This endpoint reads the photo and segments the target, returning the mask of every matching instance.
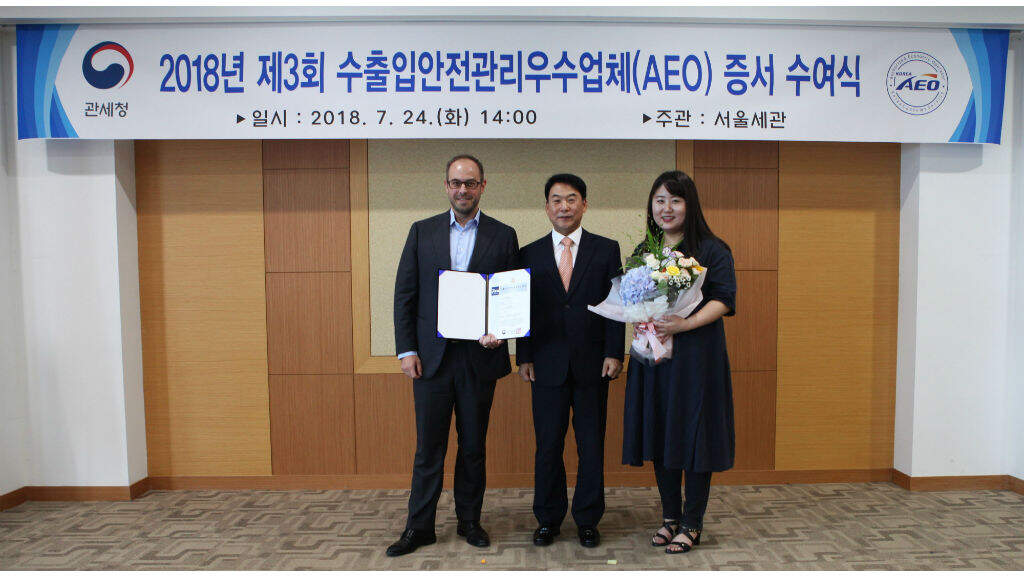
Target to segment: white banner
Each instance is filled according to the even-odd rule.
[[[22,25],[17,28],[19,138],[157,139],[420,138],[560,138],[948,142],[1000,142],[1009,32],[997,30],[638,24],[466,23],[173,25],[92,26],[88,25]]]

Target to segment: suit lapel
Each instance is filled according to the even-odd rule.
[[[594,254],[594,247],[591,235],[583,229],[579,245],[567,295],[570,296],[579,285]]]
[[[481,213],[473,251],[469,264],[468,271],[475,271],[479,266],[481,260],[486,253],[494,237],[495,229],[491,218]]]
[[[439,260],[447,263],[445,269],[452,269],[450,242],[450,213],[446,212],[437,216],[438,224],[433,231],[435,235],[434,242],[435,250],[438,255]]]

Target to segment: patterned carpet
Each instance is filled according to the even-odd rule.
[[[5,569],[506,569],[825,569],[1024,569],[1024,497],[1008,491],[910,493],[888,483],[770,486],[713,486],[702,545],[686,555],[668,556],[648,544],[649,533],[660,523],[656,488],[609,488],[607,494],[608,509],[600,526],[603,542],[597,549],[585,549],[578,545],[570,518],[563,525],[563,535],[549,549],[532,546],[531,489],[490,490],[486,495],[483,522],[494,542],[489,549],[474,549],[455,536],[455,522],[450,492],[444,492],[439,507],[438,543],[394,560],[383,555],[386,545],[396,538],[404,524],[407,491],[157,491],[131,502],[77,503],[30,502],[0,514],[0,568]]]

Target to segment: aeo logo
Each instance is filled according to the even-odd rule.
[[[931,73],[927,73],[916,76],[911,76],[900,82],[896,89],[898,91],[902,90],[919,91],[925,91],[938,92],[940,85],[937,74]]]
[[[109,41],[105,41],[97,44],[87,51],[82,63],[82,72],[87,82],[92,86],[99,89],[108,89],[117,85],[122,86],[128,82],[134,71],[133,61],[127,50],[120,44]],[[129,70],[125,74],[125,67],[118,63],[112,63],[103,70],[97,70],[93,65],[93,60],[96,55],[107,51],[111,51],[121,54],[126,61]]]
[[[948,75],[942,64],[929,54],[922,52],[908,52],[895,60],[890,67],[886,79],[887,91],[892,102],[903,112],[914,115],[922,115],[932,112],[942,104],[948,92]]]

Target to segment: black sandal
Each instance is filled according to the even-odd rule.
[[[651,541],[651,545],[655,547],[660,547],[667,546],[679,532],[681,524],[679,520],[668,520],[663,523],[662,528],[669,532],[669,536],[667,537],[661,533],[660,528],[654,535]]]
[[[700,542],[702,530],[686,528],[683,528],[675,535],[671,541],[666,544],[665,554],[677,554],[689,552],[692,548],[697,546]],[[676,539],[682,536],[686,536],[691,542],[685,543]],[[675,545],[677,548],[673,549],[671,545]]]

